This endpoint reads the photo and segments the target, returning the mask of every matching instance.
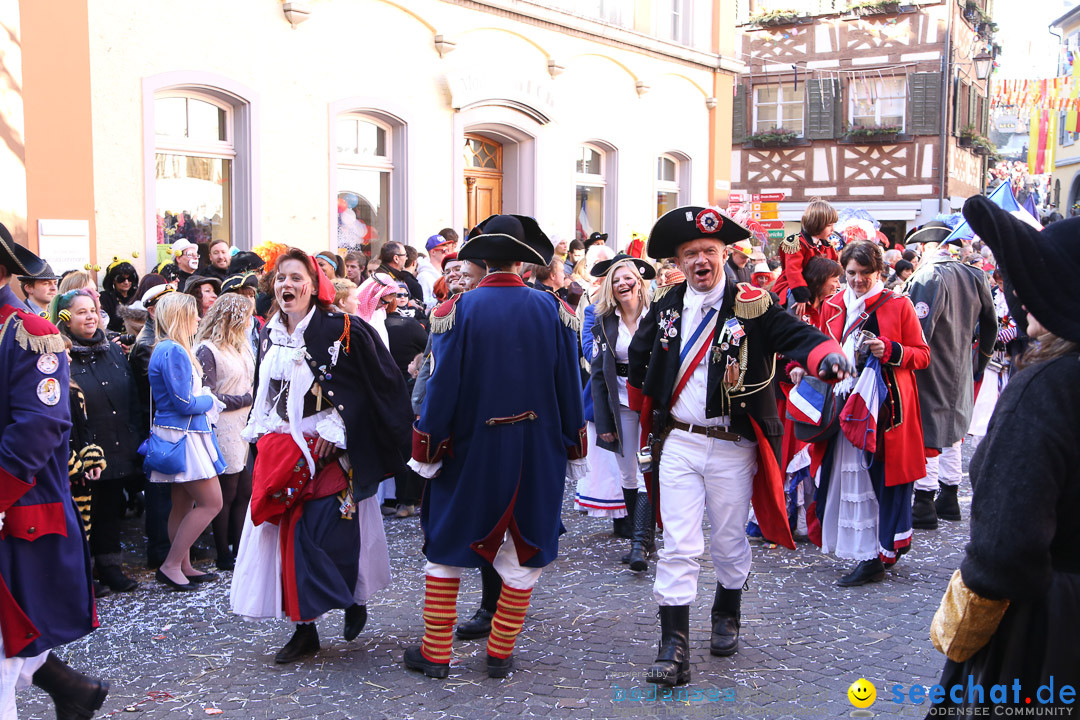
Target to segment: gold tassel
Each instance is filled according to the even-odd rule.
[[[789,236],[780,243],[780,250],[785,253],[792,254],[799,252],[801,243],[800,242],[800,234],[794,234]]]
[[[431,332],[435,334],[441,334],[446,332],[453,328],[456,318],[456,302],[447,315],[440,317],[433,311],[430,317],[430,322]]]
[[[558,307],[560,319],[563,324],[575,331],[575,333],[580,333],[581,329],[581,321],[577,316],[570,312],[565,304],[559,300]]]
[[[677,282],[676,284],[668,285],[657,288],[653,295],[652,302],[655,303],[663,297],[675,287],[679,284]]]
[[[42,336],[30,334],[20,321],[16,328],[16,342],[24,349],[38,354],[53,353],[63,353],[65,349],[64,343],[58,331]]]
[[[739,319],[750,320],[755,319],[763,315],[771,305],[772,301],[770,293],[766,292],[761,292],[759,296],[751,300],[745,300],[738,296],[736,297],[735,310],[735,314]]]

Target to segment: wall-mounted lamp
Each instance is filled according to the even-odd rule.
[[[989,76],[992,68],[993,60],[992,55],[983,50],[980,54],[976,55],[973,60],[975,74],[978,80],[986,80]]]
[[[295,27],[305,21],[310,17],[310,10],[306,2],[293,1],[295,2],[284,2],[282,8],[284,15],[293,27]]]

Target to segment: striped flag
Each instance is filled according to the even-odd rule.
[[[840,428],[846,438],[856,447],[873,453],[877,445],[877,417],[886,395],[887,390],[883,379],[879,360],[875,356],[870,356],[851,393],[840,414]]]

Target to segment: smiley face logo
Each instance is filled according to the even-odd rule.
[[[876,690],[875,686],[864,678],[860,678],[851,685],[848,690],[848,696],[849,700],[854,707],[862,709],[870,707],[874,702],[876,698]]]

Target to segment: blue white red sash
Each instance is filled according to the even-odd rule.
[[[702,361],[714,337],[718,314],[715,306],[706,315],[690,337],[680,353],[680,366],[677,374],[675,388],[670,402],[673,406],[679,395],[696,368]]]

